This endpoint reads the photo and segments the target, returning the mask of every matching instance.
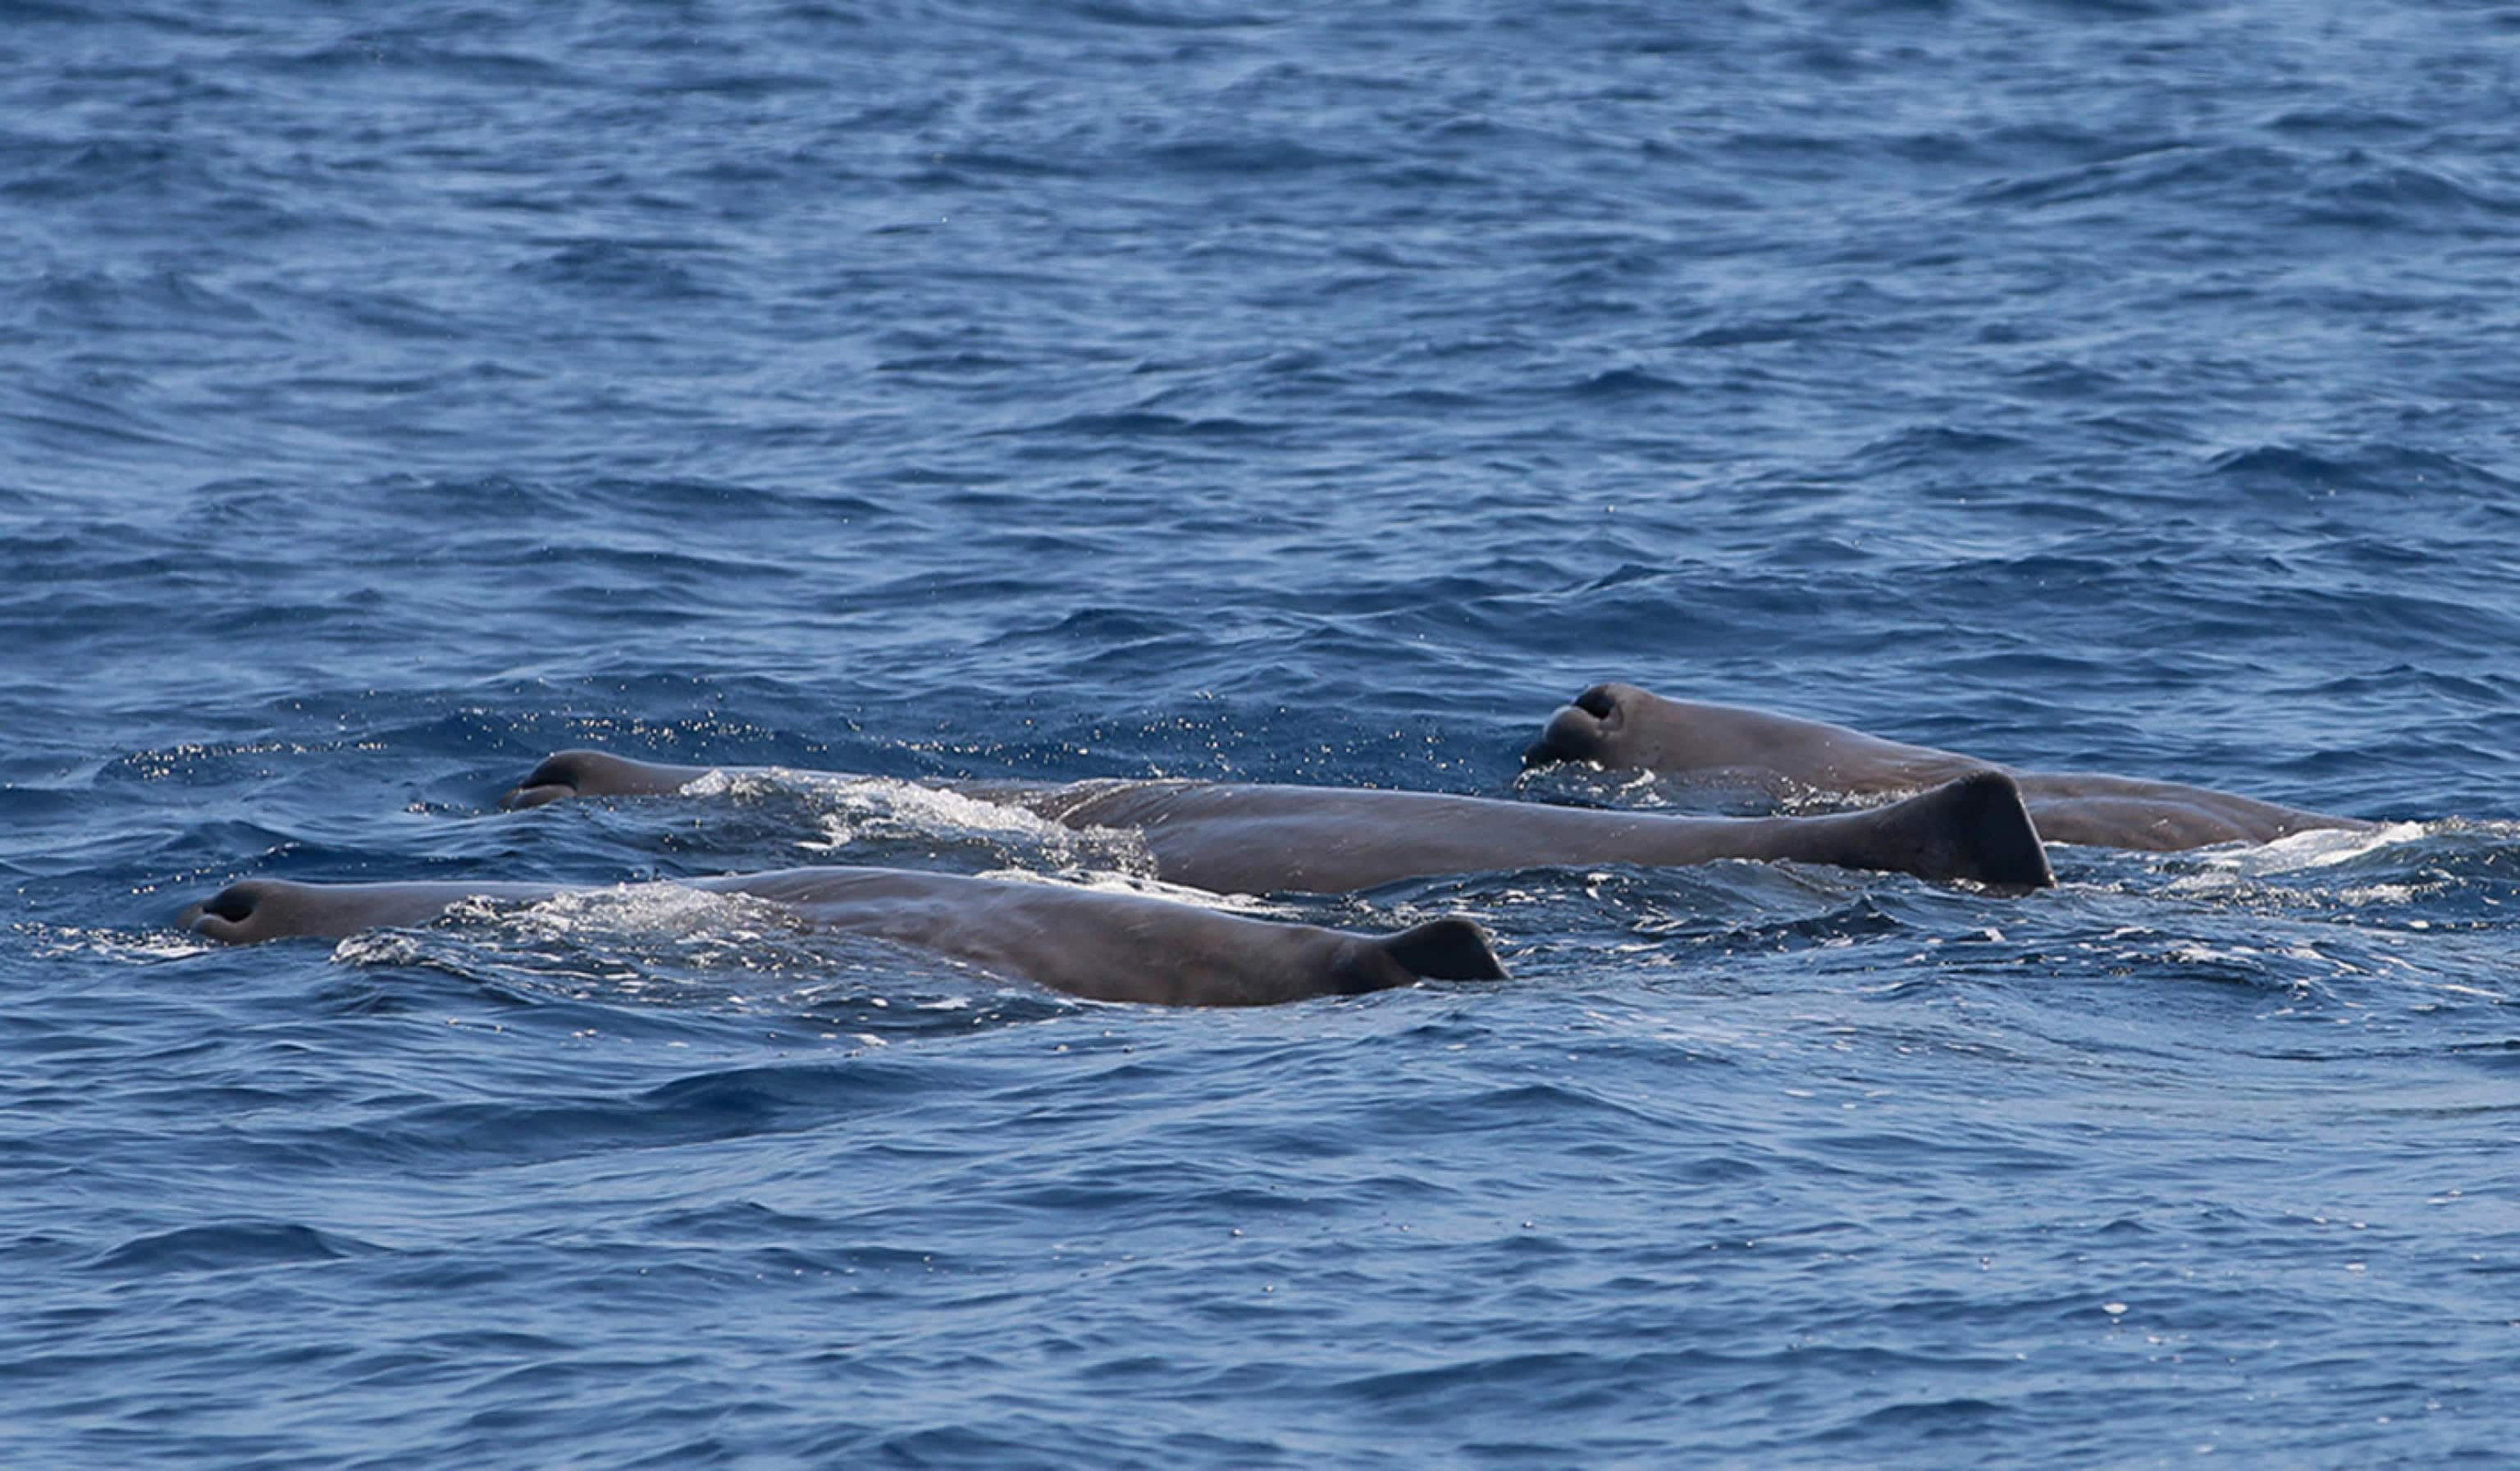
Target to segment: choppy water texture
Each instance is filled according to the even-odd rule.
[[[1585,1464],[2501,1465],[2520,1427],[2520,10],[2493,4],[1782,3],[1257,7],[1232,2],[137,6],[0,6],[0,856],[16,905],[0,949],[0,1453],[11,1466]],[[1827,869],[1525,870],[1262,907],[1366,928],[1466,911],[1497,932],[1516,979],[1229,1014],[1086,1005],[644,882],[772,864],[885,862],[1096,877],[1115,857],[872,787],[744,782],[697,798],[493,812],[495,792],[553,747],[915,777],[1192,775],[1676,805],[1690,792],[1514,765],[1548,709],[1597,678],[1818,715],[2011,761],[2185,779],[2406,825],[2371,837],[2161,858],[2058,849],[2059,891],[2020,902]],[[238,875],[552,878],[630,887],[347,941],[212,953],[165,923],[179,904]]]

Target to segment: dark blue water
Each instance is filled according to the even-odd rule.
[[[2156,5],[2143,0],[1268,8],[1227,3],[35,4],[0,5],[0,1456],[11,1465],[1797,1465],[2504,1464],[2520,1422],[2520,828],[2519,8],[2472,3]],[[809,862],[1098,874],[1095,854],[911,801],[811,788],[497,814],[495,793],[550,748],[922,776],[1213,776],[1651,805],[1689,799],[1657,783],[1514,768],[1549,708],[1598,678],[1815,715],[2011,761],[2189,780],[2402,825],[2253,850],[2155,857],[2058,848],[2059,891],[2013,903],[1889,876],[1758,867],[1469,874],[1266,911],[1371,929],[1463,911],[1491,926],[1517,978],[1237,1013],[1093,1006],[776,925],[755,910],[634,881]],[[240,876],[553,878],[632,888],[345,941],[212,952],[166,923],[179,904]]]

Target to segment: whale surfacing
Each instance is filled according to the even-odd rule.
[[[2053,885],[2052,874],[2012,777],[1986,767],[1967,767],[1934,789],[1874,809],[1806,817],[1723,818],[1592,809],[1446,793],[1162,779],[1070,782],[972,781],[940,783],[945,790],[1024,810],[1072,828],[1114,828],[1138,832],[1163,880],[1223,893],[1349,893],[1405,879],[1533,868],[1602,865],[1688,866],[1728,860],[1793,861],[1911,874],[1935,881],[1964,880],[2014,893]],[[509,809],[539,806],[567,797],[677,794],[712,768],[644,762],[597,751],[566,751],[544,760],[502,800]]]
[[[2188,784],[2100,774],[2021,772],[1955,752],[1895,741],[1835,725],[1754,709],[1665,697],[1631,685],[1603,684],[1589,688],[1552,714],[1523,758],[1526,767],[1568,761],[1653,772],[1694,780],[1750,786],[1779,797],[1812,793],[1858,799],[1910,791],[1984,772],[2002,772],[2014,780],[2042,837],[2055,842],[2152,851],[2176,851],[2233,841],[2261,843],[2312,829],[2368,830],[2373,825],[2361,820],[2307,811]]]
[[[788,907],[811,925],[878,938],[1092,1000],[1182,1005],[1268,1004],[1323,996],[1363,994],[1431,980],[1495,980],[1507,975],[1484,931],[1468,918],[1443,917],[1382,936],[1238,915],[1163,899],[1069,886],[896,869],[815,868],[682,881],[694,889],[758,897]],[[248,878],[183,912],[178,923],[203,937],[237,945],[295,937],[338,938],[367,928],[423,924],[468,897],[537,900],[572,891],[568,886],[495,882],[323,883]]]

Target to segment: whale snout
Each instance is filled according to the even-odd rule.
[[[521,780],[499,798],[498,806],[505,811],[524,810],[576,796],[580,793],[580,770],[584,763],[582,753],[566,752],[548,757],[541,762]]]
[[[242,943],[248,939],[251,923],[264,899],[264,885],[249,880],[230,885],[205,901],[187,906],[178,915],[177,925],[193,933],[224,943]]]
[[[1561,762],[1603,761],[1609,746],[1611,730],[1619,723],[1618,686],[1598,685],[1586,690],[1571,702],[1552,713],[1538,739],[1525,749],[1521,762],[1527,768]]]

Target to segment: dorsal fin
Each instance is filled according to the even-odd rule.
[[[1481,927],[1466,918],[1452,916],[1421,923],[1376,941],[1389,957],[1417,976],[1432,979],[1457,980],[1504,979],[1508,975]]]
[[[1986,771],[1961,778],[1926,795],[1942,822],[1949,824],[1953,845],[1959,855],[1960,870],[1958,874],[2000,889],[2020,890],[2054,887],[2054,879],[2042,840],[2015,780],[2003,772]]]

